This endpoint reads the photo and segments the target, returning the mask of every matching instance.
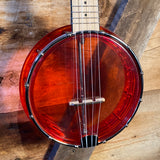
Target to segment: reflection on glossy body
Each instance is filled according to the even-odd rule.
[[[79,34],[64,39],[52,46],[38,62],[32,74],[29,87],[29,99],[31,110],[35,120],[44,132],[54,139],[62,143],[81,146],[81,138],[85,136],[96,135],[98,136],[98,142],[100,143],[112,137],[125,127],[125,126],[135,113],[140,100],[142,87],[141,71],[135,58],[129,49],[116,39],[111,37],[98,34],[92,34],[87,33],[83,34]],[[42,50],[49,42],[63,34],[71,31],[71,27],[67,26],[51,33],[44,37],[32,50],[26,60],[21,74],[20,85],[20,91],[22,104],[26,113],[29,114],[26,103],[25,90],[25,83],[34,60],[38,54],[37,50]],[[69,102],[75,100],[82,101],[82,96],[81,87],[84,91],[84,99],[94,99],[97,97],[105,97],[105,102],[101,104],[91,104],[83,106],[69,106]],[[84,42],[80,45],[82,60],[82,78],[80,75],[79,42],[83,36]],[[81,77],[83,80],[83,86],[81,83]]]

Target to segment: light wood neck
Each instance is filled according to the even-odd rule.
[[[86,31],[94,30],[99,31],[99,15],[98,4],[98,0],[71,0],[71,14],[72,28],[72,32],[74,33],[79,31],[83,31],[88,30]]]

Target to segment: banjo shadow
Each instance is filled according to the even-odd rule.
[[[24,112],[25,111],[20,111],[18,112],[17,113],[17,128],[20,136],[21,142],[22,145],[25,153],[28,157],[28,153],[32,146],[33,153],[38,152],[36,153],[40,152],[40,158],[42,158],[44,160],[53,160],[60,145],[60,144],[52,140],[49,140],[46,136],[42,134],[38,128],[30,121],[29,120]]]

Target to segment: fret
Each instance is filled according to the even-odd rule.
[[[98,0],[72,0],[72,4],[71,9],[72,7],[71,15],[72,13],[72,30],[74,33],[79,31],[88,30],[94,30],[99,31],[99,13],[98,4]]]
[[[79,17],[76,17],[72,18],[72,24],[79,23],[80,24],[81,22],[82,25],[86,23],[88,24],[93,23],[99,23],[99,21],[98,17],[83,17],[85,18]]]
[[[71,6],[74,7],[82,7],[80,8],[85,7],[98,7],[98,5],[79,5],[75,6]]]
[[[82,7],[78,8],[72,8],[72,12],[70,12],[74,14],[75,13],[86,13],[84,12],[91,13],[95,13],[99,14],[99,12],[98,8],[85,8]]]
[[[76,18],[79,17],[81,19],[89,17],[97,17],[98,20],[99,18],[99,14],[97,13],[92,14],[94,13],[89,13],[83,12],[85,13],[77,13],[73,14],[72,18]]]
[[[98,19],[100,17],[74,17],[71,19]]]
[[[85,13],[95,13],[99,14],[99,12],[97,11],[85,11]],[[84,11],[72,11],[72,13],[82,13]]]
[[[89,31],[94,29],[92,28],[99,28],[99,23],[97,22],[98,23],[93,22],[95,23],[87,23],[83,24],[81,23],[77,23],[73,24],[75,23],[72,24],[77,30],[77,32],[80,31]],[[78,28],[79,29],[77,29],[77,28]]]
[[[89,23],[85,22],[87,23],[71,23],[74,24],[78,24],[82,25],[87,24],[99,24],[99,22],[87,22]]]

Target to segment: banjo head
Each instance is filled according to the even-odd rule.
[[[25,62],[22,71],[20,81],[20,92],[22,104],[26,113],[43,133],[51,139],[55,140],[63,144],[81,147],[86,147],[83,143],[84,137],[88,142],[88,146],[90,146],[90,139],[94,141],[95,145],[103,142],[113,137],[126,127],[133,117],[137,110],[141,100],[143,85],[142,72],[139,63],[132,50],[123,42],[112,34],[105,32],[98,32],[94,31],[90,32],[80,32],[75,34],[69,33],[63,34],[67,31],[71,32],[71,26],[66,26],[68,27],[61,28],[49,34],[37,43],[30,53]],[[83,89],[83,97],[82,94],[82,87]]]

